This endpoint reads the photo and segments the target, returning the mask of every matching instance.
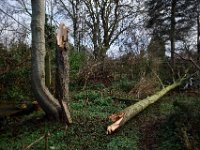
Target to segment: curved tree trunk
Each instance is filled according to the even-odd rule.
[[[45,65],[44,67],[45,61],[45,55],[46,53],[45,48],[44,27],[45,21],[44,0],[31,0],[32,6],[32,20],[31,24],[32,36],[32,75],[31,73],[32,80],[32,84],[33,90],[39,103],[48,116],[50,116],[58,120],[61,112],[61,107],[59,103],[49,91],[45,85]]]
[[[186,79],[184,78],[177,82],[173,83],[173,84],[168,86],[164,88],[160,91],[151,96],[144,99],[126,108],[121,112],[119,113],[113,114],[108,118],[114,123],[107,127],[107,134],[111,134],[116,130],[122,126],[128,121],[142,111],[150,105],[154,103],[158,100],[168,92],[173,89],[180,85],[181,85],[182,81]]]

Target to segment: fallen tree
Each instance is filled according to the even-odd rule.
[[[128,121],[142,111],[150,105],[154,103],[162,97],[171,90],[177,87],[182,84],[182,82],[186,79],[184,76],[183,78],[176,82],[164,88],[160,91],[151,96],[148,97],[126,108],[121,112],[114,114],[113,114],[108,118],[114,123],[108,126],[107,129],[107,134],[111,134],[116,130],[122,126]]]

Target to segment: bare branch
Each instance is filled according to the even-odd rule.
[[[24,0],[17,0],[17,1],[21,6],[22,4],[22,6],[27,14],[31,17],[32,15],[29,11],[26,4]]]
[[[12,19],[20,25],[27,29],[28,31],[32,31],[30,29],[25,26],[17,20],[12,16],[0,8],[0,11]]]
[[[194,66],[200,71],[200,66],[190,57],[191,58],[186,58],[177,53],[174,53],[182,59],[182,60],[191,62],[193,65]]]

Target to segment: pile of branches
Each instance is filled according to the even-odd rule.
[[[113,73],[111,67],[113,65],[109,64],[113,62],[110,61],[109,60],[105,61],[89,61],[85,66],[85,67],[78,72],[77,77],[78,82],[84,84],[85,87],[88,83],[96,84],[97,83],[101,83],[105,85],[105,86],[109,86],[111,83],[113,79]]]
[[[156,77],[154,76],[150,77],[142,76],[138,82],[136,83],[134,87],[128,94],[139,99],[142,98],[144,98],[152,94],[153,93],[154,93],[160,89],[160,83]]]

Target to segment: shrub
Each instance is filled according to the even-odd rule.
[[[121,149],[126,150],[138,150],[137,141],[138,143],[137,138],[137,137],[133,135],[132,134],[132,138],[128,138],[123,136],[124,137],[120,136],[116,137],[112,138],[112,139],[107,145],[107,150],[123,150]]]
[[[135,81],[132,81],[126,78],[122,79],[118,82],[114,82],[112,86],[113,89],[117,89],[121,91],[121,90],[125,92],[129,92],[134,86],[135,85]]]
[[[184,96],[179,98],[179,100],[176,100],[173,105],[174,110],[169,117],[167,121],[163,124],[160,135],[159,134],[160,143],[157,149],[175,149],[197,149],[200,147],[200,143],[196,142],[200,140],[200,132],[199,128],[200,122],[200,103],[196,98],[188,97],[184,97]]]
[[[74,80],[75,79],[76,79],[77,74],[80,68],[84,65],[87,58],[87,57],[86,53],[82,52],[78,52],[74,50],[71,50],[70,53],[69,57],[70,67],[70,79]]]
[[[9,50],[1,50],[0,69],[0,100],[7,100],[11,101],[15,100],[19,101],[24,100],[29,100],[32,95],[31,89],[30,78],[30,51],[29,46],[21,42],[18,43],[12,43]]]

